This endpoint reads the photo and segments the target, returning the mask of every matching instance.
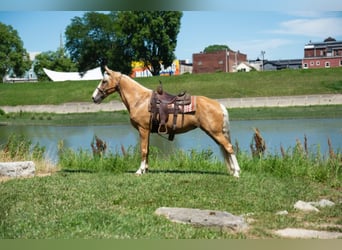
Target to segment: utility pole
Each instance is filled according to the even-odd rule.
[[[228,53],[226,48],[225,50],[225,71],[227,74],[228,70],[228,62],[227,58],[229,57],[229,51]]]
[[[262,50],[261,52],[262,58],[262,71],[264,71],[264,56],[266,52]]]

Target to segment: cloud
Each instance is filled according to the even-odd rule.
[[[298,35],[302,35],[312,37],[318,37],[322,38],[330,36],[334,37],[342,35],[342,18],[334,17],[330,18],[326,18],[306,19],[296,19],[288,21],[282,22],[281,21],[279,29],[273,30],[269,32],[275,34]]]

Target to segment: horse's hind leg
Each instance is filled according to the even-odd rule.
[[[225,143],[224,143],[222,144],[221,145],[221,150],[224,156],[224,158],[228,171],[235,177],[239,177],[240,172],[240,168],[235,154],[231,144],[229,143],[228,142],[228,146],[224,146]]]
[[[234,151],[233,147],[230,140],[229,123],[228,111],[227,110],[222,104],[221,107],[223,116],[222,125],[218,125],[218,127],[214,128],[215,127],[211,127],[211,129],[207,129],[206,131],[221,147],[221,149],[223,153],[225,162],[227,166],[228,171],[232,173],[234,177],[239,177],[240,172],[240,168],[236,157]]]

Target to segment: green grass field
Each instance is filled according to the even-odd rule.
[[[227,74],[223,73],[180,75],[182,76],[166,77],[140,78],[136,80],[143,85],[151,89],[155,89],[158,85],[160,80],[163,82],[165,91],[175,93],[186,91],[194,95],[204,95],[213,98],[272,96],[305,95],[313,94],[342,93],[342,67],[338,68],[307,70],[287,70],[267,72],[256,72]],[[92,93],[98,84],[98,81],[78,81],[74,82],[48,82],[30,83],[0,84],[0,106],[7,105],[51,104],[57,104],[69,102],[91,102],[91,97]],[[118,99],[118,95],[113,95],[107,100]]]
[[[207,152],[193,152],[189,155],[180,151],[166,159],[160,158],[157,149],[153,147],[151,155],[151,170],[148,174],[138,177],[133,174],[138,166],[139,156],[136,149],[127,149],[125,156],[109,154],[102,158],[94,158],[90,152],[80,151],[62,150],[61,159],[62,170],[50,176],[7,181],[0,184],[0,239],[247,239],[263,239],[278,238],[272,231],[288,227],[320,229],[323,224],[329,224],[329,230],[341,232],[341,167],[336,159],[327,161],[317,155],[306,157],[299,150],[289,151],[285,160],[278,156],[266,156],[262,159],[253,158],[242,152],[238,157],[242,170],[240,180],[228,175],[225,166],[211,157]],[[171,207],[184,207],[227,211],[236,215],[244,215],[250,226],[248,231],[238,233],[224,229],[195,227],[188,225],[174,223],[156,215],[153,211],[162,206]],[[336,206],[320,209],[320,213],[303,213],[292,208],[297,200],[317,201],[323,198],[336,202]],[[285,210],[290,213],[286,216],[280,216],[275,213]]]

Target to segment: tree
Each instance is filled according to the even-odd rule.
[[[66,38],[66,48],[70,55],[70,57],[77,65],[79,71],[84,71],[99,66],[102,61],[107,62],[108,66],[124,73],[130,73],[131,69],[131,59],[129,55],[122,45],[122,43],[117,34],[118,27],[116,23],[117,16],[116,11],[108,14],[93,12],[87,12],[81,17],[74,17],[71,22],[71,24],[67,26],[65,34]]]
[[[117,23],[120,30],[120,35],[122,43],[134,60],[142,60],[146,66],[150,66],[151,73],[154,75],[158,75],[160,70],[161,70],[160,63],[163,63],[165,67],[170,66],[175,58],[174,51],[177,44],[177,38],[180,28],[180,21],[182,16],[182,12],[176,11],[124,11],[117,14]]]
[[[204,53],[212,53],[218,51],[226,50],[230,50],[230,48],[226,45],[220,45],[214,44],[216,45],[211,45],[207,46],[204,50]]]
[[[1,81],[6,74],[11,70],[13,70],[13,73],[17,76],[22,76],[26,70],[30,69],[30,62],[29,55],[23,46],[23,43],[16,30],[14,30],[12,26],[0,23],[0,73]]]
[[[78,70],[76,65],[70,58],[65,55],[64,50],[63,48],[60,48],[55,52],[50,51],[44,52],[36,56],[35,61],[34,70],[39,80],[40,81],[44,81],[49,80],[49,79],[43,70],[43,68],[45,68],[56,71],[67,72],[77,71]]]

